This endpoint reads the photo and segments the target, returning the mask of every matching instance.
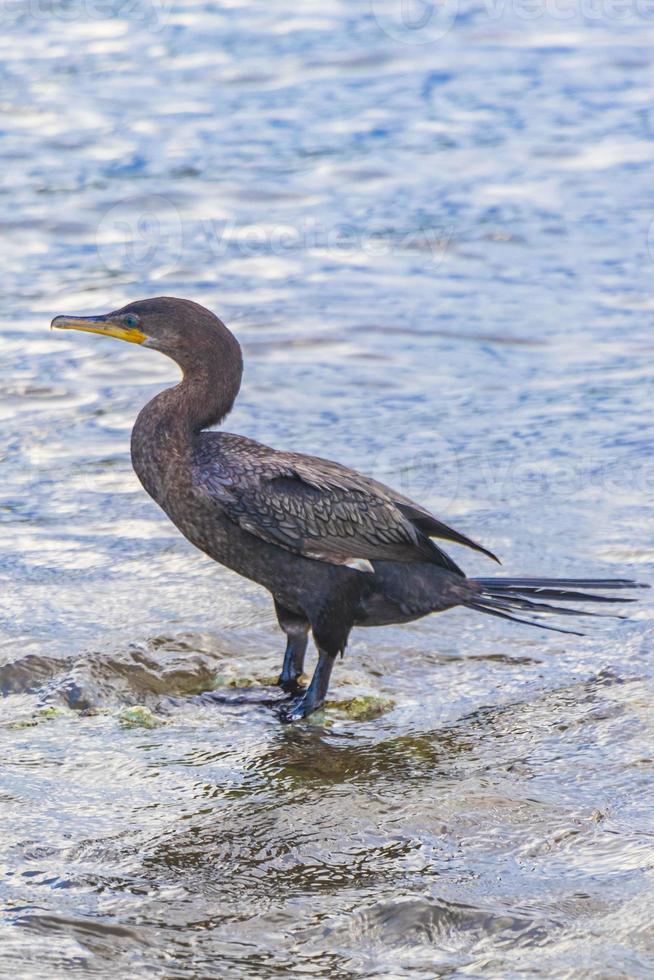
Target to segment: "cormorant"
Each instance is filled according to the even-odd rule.
[[[232,408],[241,384],[242,354],[236,338],[212,312],[189,300],[161,297],[134,302],[104,316],[56,316],[51,326],[114,337],[159,351],[176,361],[184,376],[179,384],[158,394],[140,411],[131,436],[132,465],[145,489],[194,545],[218,562],[269,589],[287,643],[279,685],[291,695],[282,716],[290,722],[307,716],[323,705],[335,658],[344,651],[352,627],[406,622],[460,605],[506,619],[559,630],[536,621],[541,614],[592,615],[551,603],[574,600],[608,603],[620,601],[594,592],[638,587],[632,580],[511,579],[470,579],[433,539],[441,539],[465,545],[495,559],[491,552],[443,523],[418,504],[382,484],[338,463],[297,453],[277,451],[243,436],[207,429],[221,422]],[[310,630],[320,657],[307,690],[299,685]]]

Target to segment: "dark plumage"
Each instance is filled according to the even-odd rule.
[[[131,449],[134,468],[146,490],[194,545],[222,564],[266,587],[272,594],[279,623],[288,638],[280,685],[293,696],[283,715],[288,721],[304,717],[323,704],[334,660],[344,650],[351,628],[404,622],[459,605],[520,622],[557,629],[539,622],[541,614],[585,615],[555,603],[575,600],[608,603],[619,599],[583,590],[612,590],[637,587],[628,580],[469,579],[434,541],[434,537],[465,545],[494,558],[491,552],[444,524],[419,505],[387,487],[337,463],[290,452],[278,452],[243,436],[204,430],[221,421],[231,409],[241,384],[242,360],[239,344],[220,320],[202,306],[186,300],[162,297],[134,303],[101,317],[55,317],[52,326],[100,333],[158,350],[175,360],[184,374],[178,386],[159,393],[140,413],[133,428]],[[298,688],[310,629],[319,651],[319,662],[307,691]]]

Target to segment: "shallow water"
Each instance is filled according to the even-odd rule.
[[[177,374],[157,355],[96,337],[48,333],[52,314],[107,311],[135,298],[164,293],[194,298],[219,312],[244,343],[247,376],[229,428],[274,444],[332,456],[394,484],[500,553],[509,573],[654,578],[652,424],[653,19],[645,7],[447,4],[437,13],[392,3],[275,5],[23,3],[0,5],[0,217],[3,297],[0,414],[2,456],[1,813],[1,976],[199,977],[651,977],[654,973],[654,662],[651,597],[646,594],[628,621],[607,621],[585,638],[558,636],[457,611],[403,627],[357,632],[336,670],[328,709],[308,724],[281,726],[269,701],[283,646],[267,596],[194,552],[142,492],[129,466],[129,431],[139,406]],[[454,550],[470,572],[494,574],[483,558]]]

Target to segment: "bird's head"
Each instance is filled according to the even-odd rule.
[[[240,350],[235,339],[220,320],[209,310],[192,301],[170,297],[157,297],[131,303],[111,313],[93,316],[79,316],[61,315],[53,318],[51,328],[80,330],[115,338],[157,350],[172,358],[184,369],[210,356],[236,354],[240,362]]]

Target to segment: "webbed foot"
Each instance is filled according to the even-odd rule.
[[[300,721],[308,717],[316,711],[322,706],[322,702],[315,704],[313,699],[309,697],[308,692],[280,706],[279,711],[280,720],[284,723],[290,723]]]

